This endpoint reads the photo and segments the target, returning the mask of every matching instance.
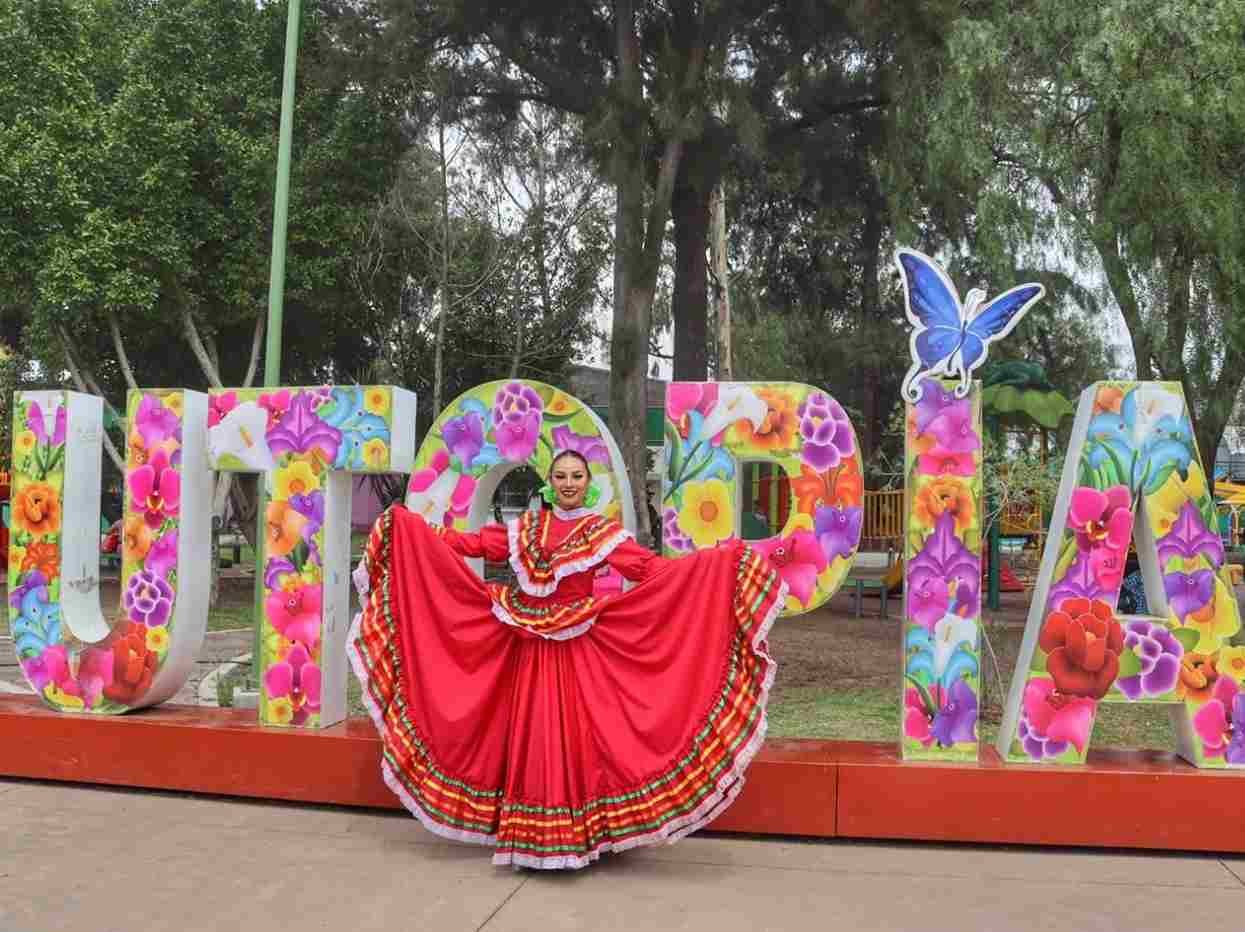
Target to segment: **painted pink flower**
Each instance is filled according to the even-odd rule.
[[[1210,698],[1194,715],[1194,727],[1203,744],[1204,755],[1209,758],[1224,757],[1228,764],[1245,764],[1245,695],[1231,676],[1220,676],[1216,681]]]
[[[1118,589],[1122,581],[1133,521],[1129,491],[1124,485],[1116,485],[1102,491],[1086,486],[1077,487],[1073,491],[1068,520],[1069,526],[1075,531],[1080,551],[1089,553],[1090,568],[1098,582],[1106,590]]]
[[[285,415],[291,405],[291,393],[289,389],[283,389],[277,392],[259,394],[258,405],[265,410],[268,416],[266,429],[271,430]]]
[[[142,438],[145,446],[149,450],[154,449],[165,440],[176,435],[179,425],[178,417],[173,411],[165,407],[158,396],[146,394],[141,399],[135,415],[135,429]]]
[[[50,682],[67,695],[75,696],[82,699],[87,709],[95,706],[99,701],[104,689],[113,683],[112,651],[107,649],[88,648],[79,656],[78,673],[75,678],[71,671],[66,647],[61,643],[43,652],[39,659],[43,666],[42,675],[45,683]]]
[[[666,390],[666,410],[668,418],[674,423],[680,436],[686,440],[690,434],[691,424],[688,414],[694,410],[704,416],[715,406],[718,396],[718,383],[677,382],[671,384]]]
[[[131,506],[133,510],[144,515],[147,525],[157,529],[167,517],[176,517],[179,511],[180,499],[180,477],[176,470],[170,466],[167,452],[159,448],[147,463],[130,472],[128,479],[132,500]]]
[[[972,406],[968,399],[954,401],[942,407],[937,414],[928,421],[922,432],[934,439],[934,449],[945,453],[970,453],[981,448],[981,439],[974,428]]]
[[[230,411],[238,406],[238,397],[236,392],[231,391],[220,394],[212,393],[209,397],[208,428],[213,427],[220,423]]]
[[[492,417],[496,445],[504,460],[517,463],[525,462],[533,453],[539,440],[543,408],[543,403],[540,397],[531,387],[516,381],[505,384],[495,395]]]
[[[932,722],[926,711],[925,706],[917,689],[909,686],[905,691],[904,720],[904,736],[918,740],[926,748],[935,740],[931,728]]]
[[[976,471],[975,461],[972,453],[947,451],[934,447],[928,452],[920,454],[918,458],[918,472],[923,475],[946,476],[973,476]]]
[[[750,546],[767,559],[788,586],[789,592],[801,603],[807,605],[815,592],[818,576],[829,565],[825,554],[815,535],[808,530],[797,530],[788,537],[776,537],[751,542]]]
[[[447,451],[439,450],[433,456],[428,466],[413,473],[408,484],[407,508],[421,515],[428,523],[451,524],[454,518],[467,516],[477,482],[470,474],[460,473],[450,467],[450,457]]]
[[[313,647],[319,641],[322,592],[322,584],[303,585],[290,590],[276,590],[266,598],[266,611],[268,620],[279,633],[289,640]]]
[[[30,403],[27,419],[27,426],[32,432],[40,444],[55,446],[63,444],[66,438],[66,420],[67,413],[65,405],[58,405],[55,410],[54,419],[54,426],[52,434],[48,435],[41,406],[37,401]]]
[[[296,643],[284,660],[271,666],[264,674],[264,684],[268,696],[273,699],[284,697],[289,699],[293,710],[291,724],[301,725],[313,714],[319,712],[321,707],[321,670],[311,659],[309,653],[302,643]]]
[[[1096,701],[1087,697],[1070,697],[1056,692],[1054,680],[1044,677],[1032,678],[1026,685],[1023,704],[1029,727],[1049,741],[1070,741],[1081,753],[1085,749],[1094,717]]]

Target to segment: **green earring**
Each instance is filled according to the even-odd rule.
[[[552,486],[546,483],[539,488],[539,494],[544,501],[551,506],[556,504],[556,493]]]
[[[601,495],[600,488],[594,483],[589,486],[584,501],[585,507],[590,508],[594,507],[599,502]]]

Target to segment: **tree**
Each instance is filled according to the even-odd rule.
[[[1238,167],[1245,148],[1245,59],[1239,54],[1245,9],[1230,0],[1175,6],[1120,0],[1090,8],[1064,0],[1037,3],[982,3],[953,25],[948,40],[949,67],[926,83],[930,97],[910,110],[910,125],[927,139],[928,173],[974,195],[979,247],[1005,263],[1025,247],[1065,255],[1091,287],[1098,282],[1122,314],[1133,350],[1135,377],[1179,380],[1192,407],[1198,446],[1212,457],[1245,376],[1245,304],[1245,185]]]

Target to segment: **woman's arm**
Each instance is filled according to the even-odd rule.
[[[609,565],[627,579],[633,582],[640,582],[662,571],[671,561],[656,554],[629,538],[618,545],[605,559]]]
[[[475,532],[460,532],[452,529],[434,526],[441,539],[456,552],[462,556],[472,558],[482,558],[494,562],[504,562],[508,557],[508,536],[506,527],[497,525],[488,525]]]

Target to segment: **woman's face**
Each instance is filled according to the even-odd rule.
[[[550,475],[550,483],[555,490],[558,506],[564,510],[572,510],[582,506],[591,480],[588,471],[576,457],[564,456],[554,462]]]

